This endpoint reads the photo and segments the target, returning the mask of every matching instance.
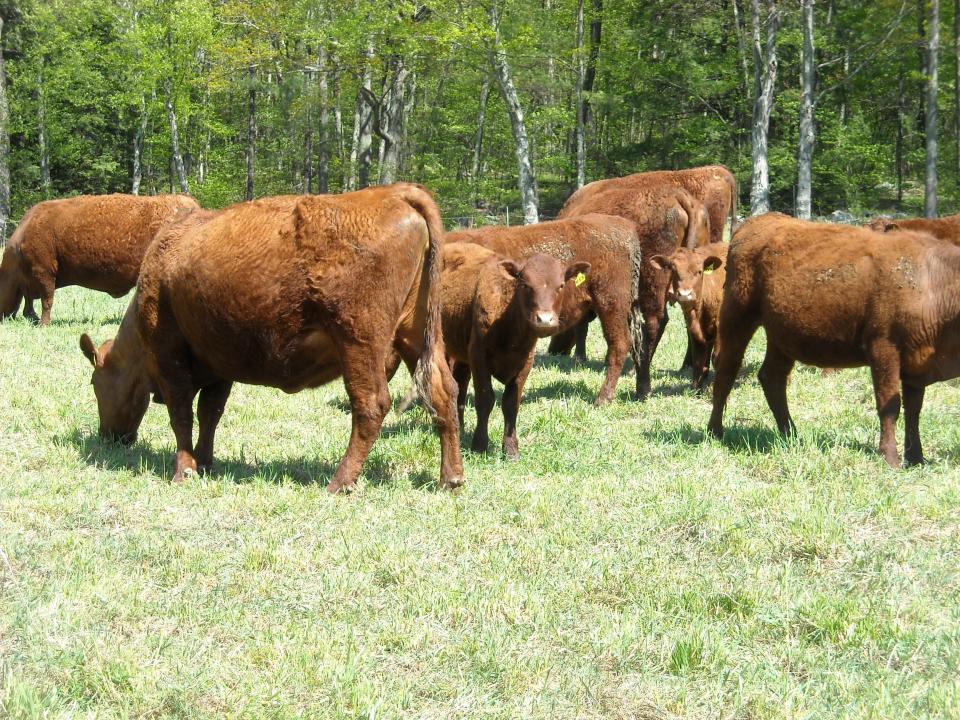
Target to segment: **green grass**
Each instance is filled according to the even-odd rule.
[[[521,461],[465,453],[468,486],[454,495],[436,490],[440,448],[422,412],[389,417],[353,496],[330,498],[324,488],[346,444],[350,424],[341,383],[289,397],[276,390],[237,386],[220,427],[216,472],[179,487],[168,484],[174,442],[163,407],[151,406],[137,444],[127,449],[100,442],[89,365],[76,345],[82,330],[101,340],[114,333],[125,303],[81,289],[58,291],[52,327],[39,330],[18,319],[0,326],[0,717],[470,718],[960,718],[960,388],[944,383],[929,389],[921,423],[928,466],[891,472],[874,451],[878,429],[867,371],[845,371],[825,378],[815,369],[799,367],[788,390],[800,437],[779,440],[755,378],[763,333],[750,348],[745,375],[731,397],[726,444],[704,438],[709,401],[681,389],[682,323],[675,315],[655,364],[654,395],[645,405],[629,400],[633,376],[622,379],[616,404],[600,410],[590,404],[601,382],[602,340],[591,333],[591,367],[580,370],[541,356],[520,414]],[[491,437],[498,448],[503,421],[495,414]],[[408,382],[399,376],[391,391],[400,396]],[[475,421],[469,408],[466,447]]]

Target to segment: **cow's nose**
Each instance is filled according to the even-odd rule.
[[[556,314],[552,311],[538,311],[536,314],[536,322],[539,327],[554,327],[559,323]]]
[[[678,293],[680,300],[689,301],[694,299],[694,294],[692,290],[688,289],[681,289]]]

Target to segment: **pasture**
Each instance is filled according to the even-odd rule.
[[[694,397],[677,371],[684,351],[683,319],[676,310],[654,362],[653,397],[643,405],[631,401],[632,373],[621,381],[616,403],[600,410],[591,404],[602,380],[603,343],[595,324],[590,333],[590,366],[572,371],[569,361],[539,355],[518,417],[522,458],[516,463],[468,452],[474,414],[468,407],[464,454],[467,486],[454,495],[436,490],[440,448],[423,412],[389,416],[352,497],[329,497],[324,488],[346,445],[350,423],[342,382],[290,397],[271,389],[236,386],[219,430],[215,472],[177,487],[168,483],[174,445],[165,408],[151,406],[135,445],[124,448],[99,441],[89,365],[76,346],[81,331],[101,341],[114,334],[126,302],[72,287],[58,292],[51,327],[38,329],[20,319],[0,325],[0,717],[374,718],[884,718],[960,716],[960,388],[946,383],[930,387],[920,424],[929,465],[900,472],[890,470],[876,452],[877,418],[867,369],[821,376],[819,369],[797,368],[788,393],[800,436],[779,440],[755,376],[764,343],[759,332],[729,404],[725,444],[704,437],[710,396]],[[492,415],[491,445],[499,450],[503,419]],[[395,398],[408,387],[402,372],[390,387]]]

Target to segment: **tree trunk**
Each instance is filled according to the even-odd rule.
[[[390,87],[378,107],[377,133],[381,139],[383,152],[380,169],[379,184],[389,184],[395,181],[399,161],[401,144],[403,137],[403,118],[406,80],[409,72],[402,57],[396,56],[389,61],[393,71]]]
[[[767,7],[766,28],[766,48],[761,48],[760,0],[752,0],[754,76],[755,101],[753,110],[751,213],[754,215],[770,211],[769,192],[768,142],[769,121],[774,99],[774,91],[777,69],[776,44],[776,36],[779,26],[779,11],[774,0],[766,0]]]
[[[745,92],[749,95],[751,87],[749,77],[749,71],[747,53],[745,48],[742,24],[740,18],[739,4],[740,0],[731,0],[733,12],[735,30],[738,43],[738,51],[741,62]]]
[[[593,0],[593,15],[590,25],[590,47],[583,84],[583,89],[586,96],[584,107],[584,119],[585,131],[593,126],[593,114],[588,95],[593,92],[596,82],[596,70],[598,62],[601,43],[603,7],[603,0]]]
[[[256,141],[256,66],[250,65],[248,72],[248,125],[246,159],[246,187],[245,198],[249,201],[254,199],[254,176]]]
[[[171,135],[171,163],[173,172],[178,182],[180,192],[188,193],[189,189],[183,157],[180,151],[179,138],[176,113],[174,108],[171,85],[168,80],[167,85],[166,107]],[[173,183],[173,178],[171,178],[171,186]]]
[[[331,77],[331,83],[333,87],[334,104],[333,105],[333,127],[336,151],[339,165],[339,189],[344,190],[346,183],[344,176],[344,168],[348,165],[344,161],[344,139],[339,70],[333,69]]]
[[[43,78],[43,69],[42,61],[37,80],[37,99],[38,139],[40,162],[41,185],[45,199],[49,199],[51,195],[51,181],[45,119],[45,100]]]
[[[814,0],[801,0],[801,5],[803,40],[802,51],[801,96],[798,161],[798,172],[796,213],[798,218],[807,220],[811,218],[812,172],[812,161],[815,139],[813,91],[815,80],[814,11]]]
[[[142,164],[143,148],[148,120],[145,96],[141,94],[140,103],[140,120],[134,137],[133,146],[132,176],[131,191],[132,195],[139,195],[140,187],[142,180]]]
[[[0,14],[0,243],[5,243],[10,212],[10,173],[9,169],[10,151],[9,128],[9,111],[7,95],[6,73],[3,52],[4,43],[3,38],[4,23],[2,14]]]
[[[373,53],[373,43],[372,38],[368,43],[362,81],[357,93],[354,118],[353,139],[350,161],[351,170],[350,189],[364,188],[369,184],[369,175],[372,158],[371,154],[373,113],[368,100],[372,85],[372,77],[370,64]]]
[[[303,191],[307,194],[313,194],[313,115],[312,110],[308,104],[306,119],[306,125],[304,135],[303,162],[303,172],[304,176],[303,187]]]
[[[327,52],[325,47],[321,45],[318,55],[319,83],[318,151],[317,185],[317,193],[324,194],[329,193],[329,113],[328,109],[329,103],[329,83],[327,69]]]
[[[926,149],[925,174],[924,216],[930,218],[937,216],[937,170],[938,148],[937,109],[938,79],[939,23],[939,0],[930,0],[930,12],[928,28],[927,60],[926,64],[928,73],[927,80],[925,129]]]
[[[897,209],[902,210],[903,195],[904,151],[906,102],[904,73],[902,63],[899,68],[898,77],[897,118],[897,132],[895,152],[896,160]]]
[[[577,63],[576,96],[575,156],[576,180],[576,189],[582,188],[586,182],[585,157],[585,120],[584,93],[586,70],[584,54],[584,0],[578,0],[576,14],[576,41]]]
[[[498,81],[510,117],[518,166],[518,183],[524,214],[525,223],[529,224],[538,222],[538,195],[536,181],[530,157],[530,145],[526,130],[524,115],[517,91],[514,85],[506,54],[500,42],[499,29],[499,13],[495,3],[490,10],[490,18],[495,34],[492,58]]]
[[[954,52],[956,64],[955,63],[954,112],[954,119],[955,141],[957,149],[957,182],[960,186],[960,0],[954,0]]]
[[[491,83],[491,78],[485,77],[481,88],[474,146],[472,169],[471,178],[475,188],[479,182],[481,176],[483,144],[485,128],[485,116],[488,102]]]

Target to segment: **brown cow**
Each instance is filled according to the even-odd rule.
[[[711,244],[692,250],[682,247],[669,257],[655,256],[648,260],[659,269],[666,269],[672,272],[676,299],[684,314],[688,330],[693,366],[693,387],[698,390],[703,388],[707,377],[715,343],[725,275],[724,263],[729,247],[728,243],[720,242]]]
[[[164,195],[152,197],[114,194],[99,196],[83,196],[40,202],[27,211],[5,250],[0,268],[0,319],[14,315],[24,299],[24,316],[37,321],[32,300],[40,298],[42,307],[39,325],[49,324],[55,288],[78,285],[121,297],[135,285],[144,253],[160,227],[181,209],[195,209],[200,207],[192,197],[185,195]]]
[[[599,405],[611,402],[628,353],[632,354],[638,367],[649,367],[641,359],[641,349],[637,292],[641,284],[641,255],[633,224],[620,218],[601,215],[590,215],[581,217],[523,226],[494,226],[448,233],[447,242],[467,242],[480,245],[522,264],[537,253],[549,255],[563,262],[580,261],[589,263],[592,269],[589,277],[578,286],[575,280],[570,280],[564,292],[560,321],[561,330],[573,327],[592,310],[599,317],[608,346],[606,379],[595,401]],[[642,374],[638,372],[638,389]]]
[[[672,187],[661,187],[654,189],[616,189],[594,194],[577,203],[573,213],[590,212],[622,217],[634,223],[643,258],[647,258],[657,254],[668,255],[681,246],[692,248],[705,244],[709,234],[709,224],[705,207],[683,189]],[[650,386],[649,372],[650,364],[667,323],[666,302],[671,273],[658,270],[648,263],[643,263],[640,273],[639,304],[643,317],[642,362],[637,380],[637,397],[642,400],[649,394]],[[586,322],[555,338],[551,342],[549,352],[566,354],[575,339],[577,343],[577,358],[585,361]]]
[[[710,432],[721,437],[724,407],[749,341],[759,326],[765,327],[768,348],[758,376],[781,433],[794,431],[786,400],[786,385],[795,361],[822,367],[870,366],[881,429],[879,449],[890,466],[900,466],[894,430],[901,406],[901,384],[906,418],[905,456],[908,463],[923,463],[918,423],[926,385],[960,375],[960,248],[914,231],[890,233],[881,243],[873,231],[842,225],[815,224],[772,213],[748,220],[738,230],[730,247],[720,321]]]
[[[132,443],[146,409],[149,392],[155,389],[166,404],[177,443],[173,481],[212,464],[214,434],[234,381],[276,387],[290,393],[324,384],[343,375],[354,418],[348,449],[327,489],[331,492],[352,488],[390,406],[385,366],[394,351],[418,368],[414,378],[437,422],[442,448],[441,483],[449,488],[463,483],[455,403],[456,387],[443,355],[441,316],[442,227],[437,207],[427,191],[413,184],[396,184],[335,196],[286,196],[232,205],[208,220],[186,218],[188,226],[172,225],[157,237],[145,256],[137,289],[115,340],[96,349],[87,334],[81,337],[81,348],[94,366],[93,383],[98,402],[101,433]],[[198,392],[199,440],[194,448],[192,401]]]
[[[884,233],[894,231],[905,230],[928,233],[938,238],[960,245],[960,214],[935,219],[921,218],[893,219],[881,217],[869,222],[865,227],[871,230]]]
[[[458,412],[461,425],[471,374],[473,378],[476,400],[477,424],[472,443],[472,450],[485,453],[488,448],[488,420],[495,400],[490,377],[494,377],[505,385],[502,401],[504,420],[503,453],[509,458],[519,458],[516,420],[524,386],[532,366],[537,340],[559,331],[563,290],[568,280],[584,282],[591,267],[587,262],[564,263],[549,255],[535,254],[520,264],[473,243],[451,243],[444,247],[443,298],[443,330],[447,356],[453,366],[453,373],[459,389]]]

